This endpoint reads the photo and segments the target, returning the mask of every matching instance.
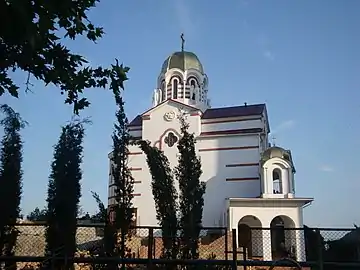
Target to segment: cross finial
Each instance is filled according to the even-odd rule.
[[[274,147],[276,144],[276,138],[273,134],[272,139],[272,143]]]
[[[180,37],[181,37],[181,51],[184,51],[184,45],[185,41],[184,37],[184,33],[182,33]]]

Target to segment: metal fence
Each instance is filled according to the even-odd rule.
[[[348,269],[360,269],[360,229],[324,228],[311,228],[307,227],[301,228],[285,228],[281,227],[267,228],[251,228],[238,228],[236,238],[237,243],[236,247],[241,260],[248,261],[276,261],[285,258],[289,258],[301,263],[303,266],[314,267],[311,269],[325,269],[329,270]]]
[[[162,244],[161,229],[158,227],[143,227],[139,226],[131,229],[131,238],[127,241],[126,245],[130,252],[132,258],[148,258],[149,241],[152,243],[152,257],[156,259],[160,257],[162,250]],[[45,252],[45,224],[23,223],[16,226],[19,233],[15,249],[15,256],[44,256]],[[200,258],[205,259],[211,258],[226,259],[228,251],[228,236],[226,228],[216,227],[207,227],[200,230],[199,247]],[[102,241],[104,234],[104,225],[100,224],[78,225],[76,236],[77,247],[79,251],[92,250],[98,249],[102,245]],[[150,234],[152,239],[149,239]]]
[[[218,227],[210,228],[202,228],[199,239],[199,259],[187,261],[181,260],[175,261],[161,260],[162,244],[161,229],[157,227],[136,227],[132,229],[132,237],[126,244],[130,254],[129,258],[124,259],[118,258],[103,258],[91,256],[91,252],[100,248],[103,242],[104,224],[84,224],[77,227],[76,239],[78,252],[75,258],[67,258],[70,262],[85,263],[89,269],[94,269],[95,264],[111,262],[125,263],[131,266],[140,265],[175,264],[179,265],[194,264],[208,267],[212,266],[233,268],[241,266],[245,269],[268,269],[276,262],[283,266],[294,266],[294,262],[298,262],[303,269],[335,270],[346,269],[360,269],[360,229],[285,228],[258,228],[242,227],[232,230]],[[14,261],[23,263],[17,265],[19,269],[29,265],[25,262],[41,262],[50,259],[45,257],[45,224],[27,223],[16,224],[19,233],[15,248],[15,257],[8,258],[2,257],[0,261]],[[283,258],[287,258],[294,261],[284,261]],[[62,258],[50,258],[56,260]]]

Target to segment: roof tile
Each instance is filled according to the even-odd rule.
[[[128,127],[135,126],[141,126],[142,124],[142,120],[141,115],[137,115],[128,125]]]
[[[202,117],[202,119],[224,118],[231,117],[251,116],[254,115],[261,115],[265,108],[265,104],[256,104],[254,105],[247,105],[230,107],[216,108],[211,108],[205,111]]]

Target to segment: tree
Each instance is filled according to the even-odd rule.
[[[9,105],[1,105],[0,110],[6,115],[0,122],[0,123],[4,128],[4,135],[1,140],[0,159],[0,204],[1,208],[0,223],[0,255],[11,256],[13,255],[13,248],[15,244],[17,235],[17,231],[14,226],[20,214],[20,205],[22,190],[22,163],[23,159],[22,154],[22,150],[23,146],[20,131],[25,127],[26,123]]]
[[[179,184],[179,189],[180,193],[179,200],[180,219],[179,222],[181,229],[181,255],[183,259],[198,259],[198,241],[202,223],[203,208],[204,202],[203,196],[205,192],[206,187],[205,183],[200,181],[200,177],[202,173],[200,158],[196,156],[195,145],[196,143],[194,135],[188,131],[189,126],[185,119],[185,115],[180,115],[179,120],[180,120],[182,137],[179,141],[177,146],[179,151],[178,164],[174,170],[175,176]]]
[[[98,206],[98,212],[95,214],[91,216],[91,220],[96,223],[105,223],[107,218],[107,210],[104,205],[99,196],[96,192],[92,192],[92,195],[96,202]]]
[[[119,253],[122,258],[124,258],[126,253],[126,240],[129,236],[129,232],[133,219],[133,208],[132,204],[134,184],[134,180],[128,167],[128,160],[130,140],[130,136],[128,130],[128,121],[124,109],[124,103],[120,94],[115,94],[115,100],[118,107],[116,114],[116,121],[114,125],[114,131],[112,136],[113,144],[113,148],[111,160],[112,160],[112,177],[115,187],[115,196],[116,204],[112,206],[112,209],[115,213],[115,221],[114,225],[117,233],[120,229],[120,240]]]
[[[91,220],[91,217],[89,213],[87,211],[87,213],[82,215],[78,217],[78,220],[85,221]]]
[[[30,221],[46,221],[47,219],[47,209],[45,208],[41,210],[37,207],[34,210],[27,215],[26,219]]]
[[[73,257],[76,250],[76,242],[77,218],[79,206],[79,202],[81,195],[81,186],[80,182],[82,177],[82,172],[80,167],[82,162],[82,155],[83,149],[82,144],[84,136],[84,131],[83,122],[77,121],[73,121],[63,127],[58,143],[54,148],[54,158],[51,167],[51,172],[49,179],[47,205],[48,212],[46,234],[46,252],[48,256],[56,255],[63,257]],[[57,262],[52,266],[58,269],[65,264],[62,262]]]
[[[167,158],[162,151],[155,147],[152,147],[148,141],[139,141],[138,144],[147,157],[147,162],[152,178],[152,192],[154,197],[156,210],[156,215],[162,230],[163,252],[163,258],[176,259],[178,252],[178,246],[177,235],[178,229],[177,212],[178,208],[177,199],[177,192],[175,188],[173,176],[168,159]]]
[[[111,256],[113,252],[115,246],[116,238],[114,234],[112,226],[110,226],[109,222],[107,209],[104,204],[101,200],[98,194],[92,191],[92,195],[98,205],[98,209],[97,213],[91,216],[91,221],[95,223],[105,223],[105,226],[101,228],[96,229],[103,229],[103,237],[101,245],[97,245],[90,249],[91,256],[98,256],[102,257]],[[107,265],[103,263],[97,264],[94,264],[93,269],[113,269],[117,267],[111,263]]]
[[[17,98],[19,87],[11,78],[12,71],[21,70],[27,73],[26,91],[30,90],[30,80],[32,76],[48,85],[50,83],[61,89],[61,94],[66,94],[65,103],[73,104],[75,113],[89,105],[87,99],[81,95],[85,89],[97,87],[110,87],[117,95],[123,87],[123,83],[127,78],[128,68],[117,63],[108,68],[98,67],[91,67],[86,65],[87,61],[84,56],[74,53],[63,43],[67,39],[74,40],[84,35],[89,41],[95,42],[102,38],[104,32],[102,28],[94,25],[89,19],[87,14],[90,9],[94,8],[99,0],[82,0],[78,1],[64,0],[60,2],[48,1],[34,1],[30,0],[14,1],[0,0],[0,24],[3,26],[0,31],[0,96],[6,92]]]

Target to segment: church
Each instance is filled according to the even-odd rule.
[[[245,104],[237,106],[215,108],[211,107],[210,98],[209,81],[204,68],[196,54],[182,50],[172,54],[163,62],[153,94],[152,105],[148,110],[136,116],[129,124],[129,131],[133,137],[150,141],[155,146],[162,150],[168,158],[172,167],[176,166],[178,150],[176,145],[180,137],[180,125],[177,115],[184,112],[189,125],[189,132],[196,134],[196,148],[201,160],[203,173],[200,180],[206,182],[206,192],[204,196],[203,226],[224,226],[230,230],[235,229],[242,233],[252,227],[261,228],[270,228],[276,226],[287,228],[303,228],[303,209],[311,203],[314,199],[295,197],[295,167],[291,151],[269,143],[270,127],[266,104]],[[146,157],[137,146],[131,146],[129,156],[129,166],[135,181],[134,188],[134,214],[137,226],[158,226],[151,186],[151,178],[146,161]],[[251,231],[252,243],[248,248],[254,256],[260,256],[265,259],[272,260],[272,250],[266,247],[272,246],[272,236],[270,230]],[[300,261],[304,258],[303,232],[284,230],[283,236],[285,244]],[[108,206],[115,204],[115,189],[110,175]],[[240,236],[237,240],[240,247]]]

